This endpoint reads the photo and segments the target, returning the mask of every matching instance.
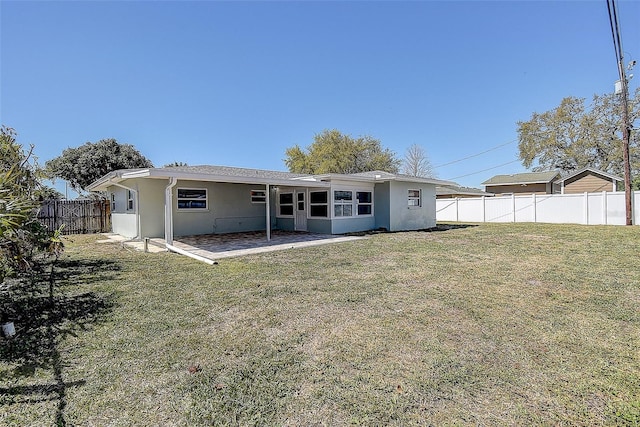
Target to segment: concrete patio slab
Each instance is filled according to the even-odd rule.
[[[190,253],[212,260],[235,257],[281,250],[292,249],[365,239],[361,236],[339,236],[298,232],[272,231],[271,240],[267,241],[265,232],[235,233],[220,235],[188,236],[174,239],[174,246]]]
[[[234,233],[217,235],[186,236],[174,238],[173,246],[185,252],[213,261],[226,258],[237,257],[274,251],[292,249],[358,240],[366,238],[362,236],[339,236],[299,232],[274,231],[271,234],[271,240],[267,241],[265,232]],[[125,247],[141,251],[144,251],[144,241],[131,240],[113,233],[103,233],[106,239],[97,241],[101,243],[120,243]],[[167,251],[164,239],[154,238],[149,240],[148,252],[155,253]]]

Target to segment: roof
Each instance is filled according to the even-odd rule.
[[[308,176],[303,174],[296,174],[287,172],[266,170],[234,167],[225,166],[203,165],[196,166],[177,166],[173,167],[157,168],[169,171],[175,171],[214,175],[219,176],[233,176],[256,177],[282,179],[290,179]]]
[[[282,185],[306,187],[324,187],[329,185],[327,181],[336,180],[367,182],[381,182],[393,180],[397,181],[423,183],[438,185],[456,185],[452,182],[428,178],[415,177],[379,171],[374,171],[355,174],[333,174],[313,175],[297,174],[286,172],[223,166],[202,165],[198,166],[180,166],[160,168],[134,169],[117,170],[109,173],[90,185],[87,190],[94,191],[104,191],[108,187],[126,179],[141,178],[148,178],[165,179],[172,178],[199,181],[236,183]]]
[[[484,185],[513,185],[526,184],[549,183],[560,177],[560,171],[546,171],[544,172],[531,172],[507,175],[497,175],[482,183]]]
[[[563,177],[556,182],[562,183],[581,174],[585,172],[590,172],[610,179],[614,181],[618,181],[621,182],[625,180],[618,176],[610,174],[601,170],[589,167],[585,167],[568,175]]]
[[[449,195],[457,195],[480,196],[494,196],[494,193],[488,193],[480,189],[468,187],[456,186],[436,186],[436,195],[442,195],[440,196]]]

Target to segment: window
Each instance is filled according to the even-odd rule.
[[[353,191],[334,191],[334,217],[345,217],[353,215]]]
[[[134,195],[133,191],[129,190],[127,190],[127,210],[134,210]]]
[[[293,193],[279,193],[279,200],[280,216],[293,216]]]
[[[264,190],[251,190],[250,195],[251,193],[251,202],[254,203],[266,203],[266,191]]]
[[[421,191],[419,190],[415,190],[409,189],[408,192],[408,206],[411,207],[420,207],[421,205]]]
[[[116,209],[116,197],[115,193],[111,193],[111,210],[113,213]]]
[[[201,210],[209,208],[208,207],[207,189],[199,189],[177,188],[177,206],[179,210],[193,209],[197,209]]]
[[[372,215],[372,192],[356,192],[357,206],[357,215]]]
[[[328,217],[328,191],[311,191],[309,195],[310,217]]]

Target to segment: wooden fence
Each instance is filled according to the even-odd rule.
[[[47,200],[42,203],[38,216],[38,220],[50,230],[54,230],[64,225],[62,234],[85,234],[107,232],[111,230],[110,204],[108,200]]]

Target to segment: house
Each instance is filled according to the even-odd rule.
[[[479,189],[475,188],[458,186],[451,186],[444,185],[436,187],[436,198],[439,199],[467,198],[471,197],[494,196],[494,193],[488,193]]]
[[[106,192],[111,202],[113,232],[131,238],[163,238],[171,245],[175,236],[227,233],[266,230],[268,240],[272,229],[335,234],[381,229],[392,231],[424,229],[434,227],[436,222],[435,191],[436,185],[450,185],[454,183],[433,179],[420,178],[377,171],[353,174],[302,175],[283,172],[218,166],[187,166],[175,167],[119,170],[109,173],[89,186],[89,190]]]
[[[528,194],[556,194],[560,193],[560,187],[557,182],[561,176],[559,171],[547,171],[545,172],[531,172],[508,175],[497,175],[482,183],[485,187],[485,191],[497,195]]]
[[[618,184],[624,182],[623,178],[592,168],[583,168],[560,179],[556,183],[560,185],[560,194],[592,193],[605,191],[610,192],[617,192]]]

